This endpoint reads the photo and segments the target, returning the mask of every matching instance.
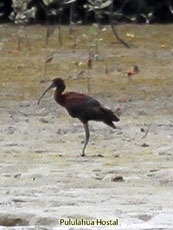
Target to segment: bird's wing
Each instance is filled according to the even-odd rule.
[[[94,114],[98,112],[98,108],[100,107],[100,103],[95,99],[86,95],[83,94],[70,92],[66,97],[66,106],[65,106],[67,110],[72,117],[76,117],[82,120],[88,120],[89,117],[90,119],[91,113]]]

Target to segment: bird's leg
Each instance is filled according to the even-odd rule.
[[[85,156],[85,150],[89,140],[90,134],[89,130],[88,123],[83,123],[85,132],[85,140],[84,147],[83,147],[81,156]]]

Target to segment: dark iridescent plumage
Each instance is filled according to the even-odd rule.
[[[62,106],[65,107],[68,112],[73,118],[77,118],[83,123],[85,131],[86,137],[84,146],[82,152],[82,156],[86,155],[85,154],[85,149],[88,143],[90,134],[89,132],[88,121],[92,120],[96,121],[100,121],[115,129],[116,127],[113,123],[114,121],[118,122],[120,120],[119,119],[116,114],[109,109],[106,108],[102,105],[95,99],[89,96],[75,92],[70,92],[62,93],[65,89],[65,85],[64,81],[60,78],[55,78],[52,83],[43,93],[38,101],[38,105],[39,104],[41,99],[49,89],[56,87],[56,90],[54,96],[56,102]]]

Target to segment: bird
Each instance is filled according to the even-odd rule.
[[[114,122],[118,122],[120,120],[116,114],[111,110],[107,108],[98,101],[92,97],[87,95],[76,92],[64,92],[66,88],[65,81],[61,78],[57,78],[53,79],[52,84],[43,92],[38,100],[39,105],[41,100],[48,91],[53,88],[56,88],[54,95],[54,98],[57,103],[65,108],[68,112],[70,116],[74,118],[78,118],[82,123],[84,128],[85,134],[85,138],[84,147],[83,145],[81,156],[85,157],[85,152],[88,142],[89,142],[90,134],[88,122],[92,120],[93,121],[99,121],[104,123],[114,129],[118,128],[114,125],[113,121]]]

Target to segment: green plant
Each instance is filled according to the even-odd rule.
[[[109,14],[109,10],[107,10],[110,5],[112,4],[112,0],[87,0],[88,2],[86,5],[85,3],[83,7],[89,12],[93,11],[95,15],[96,20],[99,24],[100,21],[104,16]]]
[[[12,0],[12,6],[13,10],[9,17],[11,20],[15,22],[15,24],[25,24],[29,22],[31,18],[35,18],[37,10],[37,8],[35,7],[31,7],[33,8],[28,9],[28,4],[32,1],[30,0]]]

